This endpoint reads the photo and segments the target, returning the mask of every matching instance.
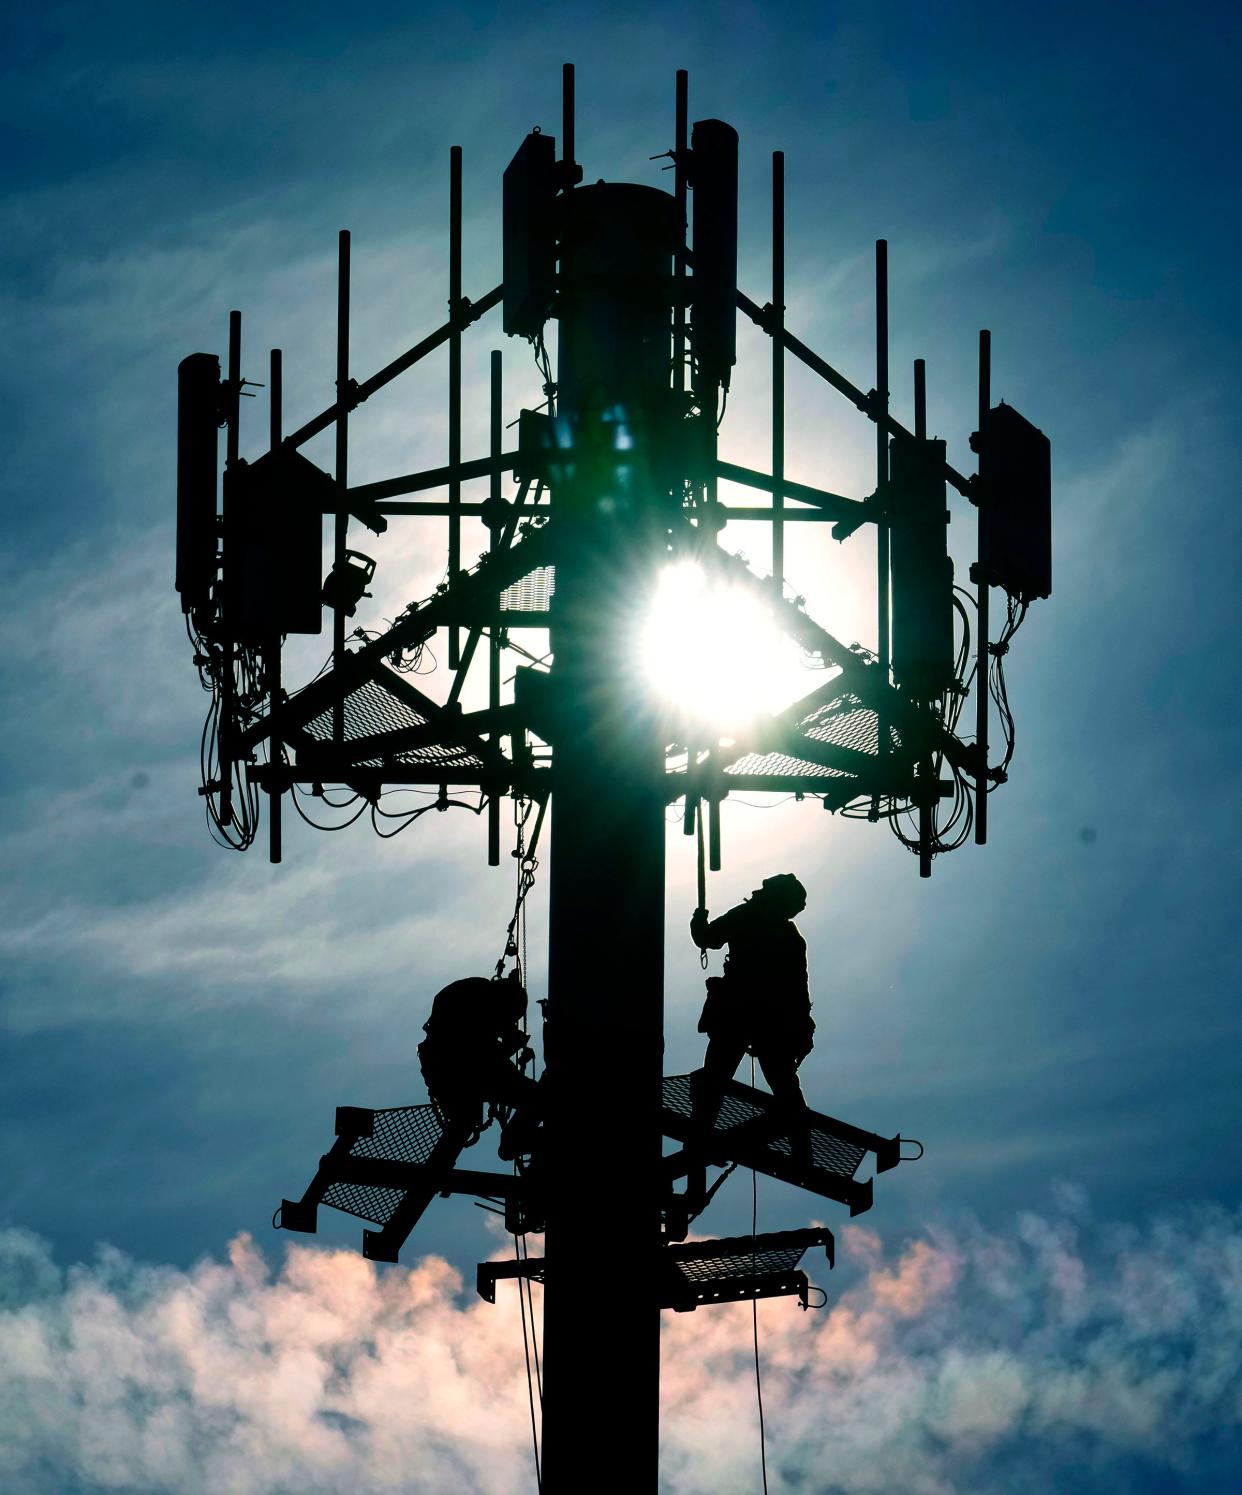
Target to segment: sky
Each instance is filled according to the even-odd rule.
[[[512,871],[486,869],[483,823],[464,813],[427,817],[385,842],[364,823],[324,836],[286,818],[286,862],[213,846],[197,794],[201,696],[173,587],[175,366],[189,351],[224,351],[229,308],[244,309],[244,374],[263,382],[269,347],[282,347],[290,421],[332,400],[336,231],[353,231],[354,371],[363,377],[442,322],[445,307],[449,146],[465,150],[465,293],[478,298],[500,279],[499,174],[530,127],[559,132],[561,62],[578,67],[578,155],[588,177],[669,185],[652,158],[672,144],[674,70],[689,69],[691,118],[727,118],[741,133],[741,286],[767,301],[769,155],[786,152],[788,326],[863,388],[872,385],[872,244],[890,241],[894,404],[909,419],[911,359],[927,358],[930,427],[969,471],[977,329],[993,331],[993,387],[1053,440],[1054,594],[1033,607],[1007,661],[1018,736],[1010,782],[991,800],[990,844],[939,858],[930,883],[885,828],[828,816],[814,804],[727,803],[713,911],[782,869],[802,876],[818,1037],[802,1076],[811,1103],[871,1129],[921,1138],[927,1157],[877,1181],[875,1209],[859,1221],[761,1180],[760,1229],[828,1222],[842,1245],[818,1315],[779,1300],[759,1310],[772,1488],[805,1491],[1222,1491],[1236,1488],[1242,1455],[1242,1156],[1238,1148],[1238,875],[1237,468],[1236,10],[1155,5],[687,5],[161,6],[50,4],[11,23],[3,92],[4,537],[0,544],[3,920],[0,924],[0,1471],[12,1492],[534,1489],[517,1303],[474,1298],[473,1263],[508,1247],[468,1201],[436,1202],[393,1269],[361,1261],[356,1221],[325,1218],[316,1239],[272,1233],[274,1205],[301,1190],[330,1138],[333,1107],[421,1101],[414,1047],[436,988],[495,964],[513,901]],[[675,1495],[760,1487],[748,1313],[722,1307],[666,1324],[663,1480]],[[367,404],[350,426],[355,482],[445,461],[445,361],[438,358]],[[790,364],[788,474],[860,498],[873,487],[873,428],[814,377]],[[839,548],[817,529],[791,552],[788,577],[819,621],[846,639],[874,643],[867,539]],[[694,902],[693,844],[669,830],[667,1050],[670,1071],[697,1064],[701,972],[684,928]],[[443,533],[420,520],[378,541],[373,623],[427,593],[443,572]],[[486,356],[503,345],[510,415],[540,398],[528,352],[487,319],[467,339],[466,455],[486,450]],[[743,328],[721,455],[755,467],[767,462],[767,345]],[[713,1234],[749,1229],[750,1190],[735,1179],[700,1224]],[[531,896],[531,989],[543,993],[542,882]],[[960,578],[970,558],[971,513],[955,499],[951,532]],[[738,525],[724,539],[765,569],[763,535]],[[264,449],[263,399],[246,408],[242,452]],[[323,660],[317,638],[289,657],[309,677]],[[331,435],[306,450],[328,466]]]

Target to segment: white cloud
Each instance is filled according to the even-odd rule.
[[[526,1386],[516,1294],[503,1286],[495,1308],[461,1296],[461,1278],[441,1259],[380,1271],[353,1254],[293,1246],[274,1275],[247,1237],[232,1242],[228,1264],[207,1260],[186,1271],[140,1265],[111,1250],[61,1275],[34,1236],[11,1230],[0,1236],[0,1468],[13,1495],[82,1490],[217,1492],[517,1491],[532,1488]],[[1029,1214],[1001,1233],[967,1223],[908,1242],[894,1259],[873,1233],[846,1226],[841,1244],[855,1282],[822,1314],[802,1314],[789,1302],[762,1304],[760,1326],[772,1488],[850,1491],[1060,1490],[1071,1466],[1076,1490],[1117,1490],[1137,1459],[1156,1478],[1192,1478],[1196,1489],[1226,1488],[1242,1415],[1236,1347],[1242,1312],[1242,1220],[1210,1209],[1141,1229],[1088,1225],[1080,1199],[1050,1217]],[[671,1495],[755,1488],[758,1456],[749,1307],[738,1305],[665,1318],[662,1487]]]

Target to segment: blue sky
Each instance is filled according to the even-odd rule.
[[[1019,736],[1011,783],[992,800],[992,844],[942,859],[928,884],[886,831],[799,806],[727,806],[717,909],[785,866],[804,876],[819,1046],[803,1071],[813,1101],[868,1126],[922,1137],[927,1161],[879,1180],[876,1206],[831,1286],[858,1323],[897,1314],[881,1360],[901,1385],[944,1386],[957,1357],[984,1385],[981,1262],[1030,1253],[995,1341],[1022,1386],[1160,1362],[1202,1411],[1177,1459],[1120,1416],[1068,1431],[1018,1394],[988,1422],[940,1423],[944,1399],[902,1401],[903,1428],[933,1439],[940,1489],[1012,1489],[1026,1438],[1052,1449],[1024,1488],[1059,1489],[1079,1452],[1081,1490],[1232,1489],[1238,1449],[1229,1367],[1207,1361],[1239,1234],[1237,841],[1237,393],[1236,12],[1226,7],[795,5],[367,7],[163,7],[54,5],[16,25],[1,106],[7,137],[0,242],[4,327],[3,747],[0,1146],[7,1293],[59,1356],[102,1293],[135,1315],[188,1294],[244,1231],[279,1275],[262,1291],[250,1256],[229,1280],[240,1305],[281,1301],[300,1271],[343,1293],[354,1226],[325,1227],[320,1252],[289,1259],[266,1221],[326,1146],[335,1103],[392,1104],[421,1095],[413,1051],[432,991],[495,960],[513,896],[508,872],[488,873],[479,822],[430,816],[393,841],[289,827],[283,867],[213,847],[195,793],[202,707],[172,585],[175,364],[190,350],[223,350],[229,308],[245,309],[246,375],[263,380],[268,346],[283,346],[291,420],[330,400],[336,229],[354,231],[356,371],[376,368],[444,316],[448,147],[465,147],[467,295],[499,280],[499,173],[529,127],[559,130],[559,63],[578,64],[578,154],[589,176],[661,183],[651,156],[671,145],[673,70],[690,69],[691,117],[726,117],[742,134],[742,285],[767,300],[767,160],[787,153],[789,325],[864,388],[871,384],[871,243],[890,239],[895,402],[908,414],[910,359],[928,358],[930,424],[968,468],[976,330],[994,331],[994,387],[1052,436],[1055,480],[1055,593],[1034,608],[1009,660]],[[355,420],[351,471],[359,481],[443,462],[443,364],[432,361]],[[820,384],[790,367],[789,473],[840,492],[870,492],[872,429]],[[697,1062],[698,960],[681,933],[693,901],[692,851],[670,836],[669,1067]],[[868,643],[867,557],[808,540],[790,574],[826,626]],[[68,1424],[20,1444],[8,1487],[27,1491],[110,1486]],[[766,347],[744,334],[723,453],[758,467],[766,460]],[[439,579],[439,535],[416,526],[383,542],[376,609],[402,605]],[[1118,1330],[1108,1316],[1147,1256],[1177,1271],[1183,1319]],[[463,1273],[496,1245],[469,1204],[441,1204],[406,1253],[439,1253]],[[1087,1282],[1082,1317],[1044,1312],[1048,1251],[1031,1243],[1050,1231]],[[492,1331],[435,1277],[445,1343],[486,1332],[519,1354],[506,1318]],[[789,1376],[790,1447],[823,1453],[802,1411],[828,1392]],[[111,1477],[111,1488],[192,1488],[153,1457]],[[803,1224],[807,1203],[773,1186],[759,1193],[765,1225]],[[523,348],[504,347],[512,410],[537,398]],[[723,1234],[744,1227],[750,1201],[736,1188],[703,1223]],[[960,1264],[921,1297],[893,1293],[927,1260]],[[478,382],[500,330],[488,321],[472,335],[466,375]],[[358,1488],[349,1435],[322,1488]],[[487,411],[477,398],[466,413],[467,452],[484,450]],[[464,1488],[508,1489],[498,1465],[456,1476]],[[203,1413],[190,1380],[151,1396]],[[792,1365],[802,1350],[774,1306],[766,1314]],[[671,1489],[695,1490],[692,1456],[675,1453]],[[971,526],[959,502],[952,531],[963,571]],[[39,1385],[34,1363],[15,1358],[9,1389]],[[242,445],[260,450],[266,421],[257,401]],[[841,1489],[869,1489],[862,1456],[843,1473]],[[762,567],[759,538],[726,533]],[[100,1436],[135,1441],[103,1411]]]

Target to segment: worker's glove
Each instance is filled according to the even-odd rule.
[[[706,933],[706,927],[709,922],[708,909],[699,906],[694,912],[690,925],[691,940],[698,945],[702,946]]]

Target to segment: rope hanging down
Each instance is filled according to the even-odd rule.
[[[697,801],[696,810],[697,857],[697,907],[706,908],[706,871],[703,818],[703,803],[701,798]],[[700,947],[700,964],[702,969],[707,969],[709,961],[706,947]]]
[[[768,1495],[768,1484],[766,1458],[766,1432],[762,1388],[757,1313],[757,1297],[751,1297],[754,1365],[757,1405],[763,1495]],[[757,1174],[753,1167],[751,1171],[752,1189],[752,1246],[751,1271],[753,1279],[757,1271]],[[755,1085],[755,1059],[752,1054],[750,1062],[750,1074],[752,1090]]]
[[[516,846],[512,854],[518,864],[517,888],[513,913],[506,930],[504,950],[496,966],[494,979],[502,980],[507,960],[513,959],[518,980],[524,987],[526,978],[526,900],[534,885],[538,861],[535,854],[547,804],[546,799],[540,806],[528,846],[526,842],[526,829],[534,801],[514,799]],[[518,1275],[520,1313],[537,1492],[542,1490],[542,1466],[536,1401],[542,1413],[542,1378],[532,1288],[529,1277]],[[528,1255],[525,1231],[514,1237],[515,1258],[520,1264]],[[534,1059],[528,1048],[522,1060],[522,1071]],[[517,1159],[512,1163],[515,1176],[521,1175]]]
[[[504,974],[507,960],[514,960],[519,981],[525,984],[526,957],[525,940],[525,902],[535,882],[535,875],[539,864],[535,852],[546,812],[547,800],[541,802],[528,847],[525,838],[526,827],[535,801],[514,798],[514,817],[517,830],[516,847],[512,855],[518,863],[517,892],[512,916],[507,927],[504,949],[496,965],[494,979],[499,980]]]

